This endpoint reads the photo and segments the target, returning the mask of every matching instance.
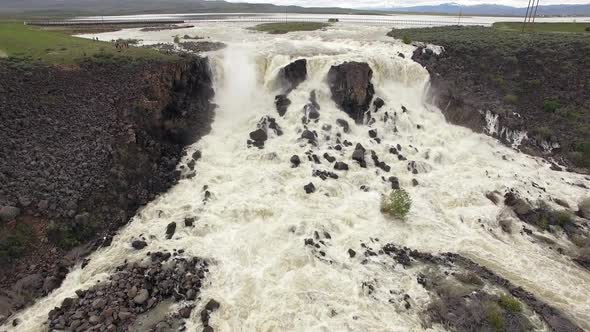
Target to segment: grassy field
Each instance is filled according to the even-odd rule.
[[[155,50],[131,47],[126,49],[117,49],[113,43],[95,41],[69,36],[61,32],[47,31],[17,23],[0,23],[0,57],[9,58],[22,61],[40,62],[50,64],[74,64],[86,60],[113,61],[119,59],[123,59],[131,61],[149,59],[173,59],[173,56],[161,54]]]
[[[272,34],[284,34],[289,32],[300,31],[312,31],[322,29],[331,25],[327,23],[311,22],[290,22],[288,23],[270,23],[260,24],[253,27],[249,29],[261,32],[266,32]]]
[[[567,32],[590,33],[590,31],[585,30],[590,28],[590,23],[536,23],[532,24],[527,24],[525,30],[531,32]],[[494,28],[501,30],[508,31],[522,31],[523,22],[497,22],[493,24]]]

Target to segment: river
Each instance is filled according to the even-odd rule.
[[[148,238],[149,251],[183,249],[185,255],[203,257],[211,261],[210,272],[201,298],[215,298],[222,306],[212,316],[211,325],[218,331],[423,331],[420,316],[430,297],[416,281],[416,271],[388,265],[379,257],[372,258],[367,265],[349,257],[347,249],[361,250],[361,243],[393,243],[433,253],[458,252],[489,268],[570,315],[581,326],[590,330],[590,274],[563,256],[547,250],[517,232],[511,235],[500,232],[498,216],[506,212],[485,197],[485,192],[515,188],[531,200],[559,197],[574,206],[587,191],[571,183],[589,183],[581,175],[551,171],[547,163],[499,143],[494,138],[446,123],[442,114],[424,95],[430,78],[426,70],[410,59],[415,47],[385,36],[388,26],[336,24],[323,31],[270,35],[245,30],[251,24],[212,22],[181,30],[146,32],[134,29],[91,35],[100,39],[137,38],[147,44],[172,41],[174,35],[199,35],[229,44],[224,50],[209,53],[216,93],[214,102],[219,105],[211,133],[189,148],[188,155],[200,149],[203,158],[196,163],[197,176],[180,183],[142,209],[114,239],[111,246],[93,253],[86,268],[76,267],[57,290],[20,314],[19,331],[43,331],[48,311],[79,290],[105,279],[123,261],[144,259],[145,252],[132,250],[129,243],[141,234]],[[352,129],[342,137],[374,151],[392,168],[389,174],[374,167],[362,168],[350,160],[350,150],[337,151],[332,149],[337,119],[347,117],[333,102],[325,79],[330,66],[353,60],[368,63],[374,71],[375,94],[385,101],[384,111],[396,115],[393,122],[376,121],[372,126],[383,140],[380,145],[368,136],[369,127],[349,121]],[[284,117],[278,117],[274,104],[276,77],[280,68],[298,58],[307,58],[308,79],[289,95],[292,103]],[[391,188],[383,178],[395,175],[414,201],[406,221],[388,219],[379,211],[380,196]],[[351,165],[348,171],[338,172],[339,178],[324,181],[311,175],[314,170],[333,169],[324,159],[320,165],[304,159],[299,168],[292,168],[289,160],[293,154],[303,157],[308,149],[321,156],[326,152]],[[320,106],[320,121],[307,126],[321,134],[317,148],[300,141],[302,109],[315,89]],[[246,141],[260,119],[267,114],[276,118],[285,135],[271,135],[264,149],[247,148]],[[323,260],[303,242],[317,231],[329,233]],[[407,171],[407,164],[387,151],[398,143],[407,158],[425,165],[425,171],[417,175]],[[410,294],[415,303],[411,311],[388,302],[389,290]],[[168,222],[182,223],[185,217],[197,217],[196,228],[179,227],[171,241],[163,237]],[[376,281],[376,292],[369,297],[361,286],[367,281]],[[189,320],[189,331],[201,325],[196,311]],[[302,187],[312,181],[318,190],[308,195]],[[211,193],[211,198],[204,204],[204,185]],[[332,125],[331,133],[321,130],[324,124]],[[547,191],[532,187],[532,181]],[[429,330],[444,330],[440,325]],[[420,184],[411,186],[414,178]]]

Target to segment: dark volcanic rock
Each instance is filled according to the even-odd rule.
[[[316,189],[313,183],[310,182],[310,183],[304,186],[304,190],[305,190],[307,194],[314,193]]]
[[[176,228],[176,224],[177,223],[173,222],[169,224],[168,223],[166,230],[166,237],[167,239],[171,239],[175,232]]]
[[[347,121],[342,119],[337,119],[336,122],[340,127],[342,127],[344,133],[348,133],[350,130],[350,129],[349,125]]]
[[[393,176],[388,179],[391,184],[392,189],[396,190],[401,188],[400,187],[399,179],[396,177]]]
[[[215,106],[210,103],[213,93],[208,61],[200,57],[173,61],[138,61],[126,65],[84,62],[74,70],[65,67],[36,65],[27,69],[27,75],[19,68],[0,61],[0,143],[0,207],[20,202],[22,213],[31,217],[38,245],[28,247],[29,254],[0,268],[0,288],[7,289],[27,271],[38,272],[61,279],[77,259],[65,260],[66,252],[70,247],[96,242],[86,247],[92,249],[108,244],[111,234],[127,222],[138,209],[179,181],[181,173],[175,169],[187,146],[209,132]],[[25,296],[28,301],[46,294],[40,289]],[[40,240],[46,237],[50,239],[50,244]],[[81,256],[89,254],[86,249]]]
[[[359,143],[356,146],[351,158],[359,163],[361,167],[365,168],[366,166],[365,155],[366,151],[364,147]]]
[[[371,81],[373,72],[367,63],[351,62],[346,62],[340,65],[331,67],[328,74],[328,83],[332,93],[332,97],[336,104],[358,123],[362,123],[365,112],[369,109],[370,103],[373,98],[374,93],[374,89]]]
[[[323,157],[329,162],[332,163],[337,159],[335,157],[331,156],[327,153],[324,153]]]
[[[307,63],[306,59],[299,59],[282,68],[279,72],[279,82],[285,94],[287,94],[297,87],[301,83],[306,80],[307,76]]]
[[[137,250],[140,250],[146,247],[147,245],[147,243],[145,241],[141,240],[134,240],[132,243],[132,247]]]
[[[375,108],[375,111],[377,111],[385,105],[385,103],[382,98],[376,97],[373,103],[373,104]]]
[[[49,330],[73,330],[84,331],[105,329],[109,325],[111,331],[128,331],[140,314],[148,313],[160,303],[168,299],[194,301],[196,292],[200,290],[204,277],[208,271],[207,262],[197,258],[177,258],[171,259],[170,253],[152,253],[149,263],[128,263],[117,268],[116,272],[105,281],[98,284],[87,290],[76,290],[77,297],[65,299],[60,306],[50,311],[48,319]]]
[[[311,131],[306,129],[306,130],[303,131],[301,135],[301,138],[306,140],[310,143],[314,145],[318,144],[317,143],[317,136]]]
[[[268,138],[268,136],[265,130],[263,129],[257,129],[249,134],[250,139],[257,142],[263,142],[267,140]]]
[[[286,95],[277,95],[275,98],[275,105],[278,113],[282,118],[286,112],[291,103],[291,102],[290,98],[289,100]]]
[[[342,170],[340,171],[348,170],[349,168],[347,164],[339,161],[334,164],[334,169],[337,170]]]
[[[292,165],[293,169],[294,168],[298,167],[300,165],[301,161],[299,157],[300,156],[294,155],[289,159]]]

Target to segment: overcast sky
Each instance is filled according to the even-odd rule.
[[[527,7],[529,0],[461,0],[455,1],[449,0],[445,1],[427,0],[397,0],[393,1],[383,0],[226,0],[231,2],[270,3],[281,5],[298,5],[308,7],[337,7],[354,8],[377,7],[398,7],[405,6],[428,5],[453,2],[465,5],[470,5],[486,3],[508,5],[518,7]],[[582,4],[589,3],[590,0],[540,0],[540,5],[557,4]]]

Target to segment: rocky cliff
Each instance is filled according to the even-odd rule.
[[[109,235],[128,221],[138,208],[172,186],[180,178],[176,167],[185,147],[209,131],[215,108],[210,102],[213,95],[208,61],[199,57],[169,62],[144,62],[137,64],[111,65],[87,63],[75,68],[35,66],[29,67],[18,66],[8,62],[0,63],[0,106],[0,206],[7,213],[2,213],[0,244],[0,285],[3,290],[1,297],[0,318],[14,309],[26,305],[31,298],[46,294],[59,285],[70,267],[80,255],[99,245],[108,245]]]

